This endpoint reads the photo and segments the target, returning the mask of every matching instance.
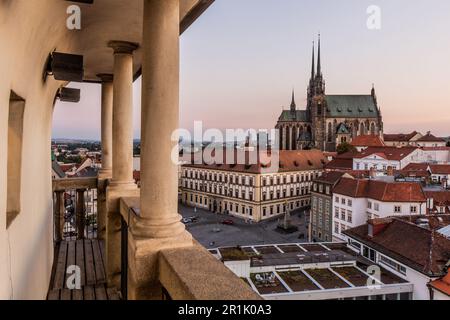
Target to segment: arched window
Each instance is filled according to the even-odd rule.
[[[370,131],[372,135],[375,135],[376,127],[375,128],[375,124],[373,121],[371,124]]]
[[[328,142],[332,142],[332,134],[333,136],[332,128],[332,124],[330,121],[328,124]]]
[[[361,123],[360,128],[360,135],[365,135],[365,127],[364,123]]]

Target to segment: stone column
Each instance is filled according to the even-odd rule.
[[[108,46],[114,49],[114,71],[113,94],[113,121],[112,125],[113,171],[111,185],[118,186],[136,188],[133,178],[133,52],[138,48],[137,44],[121,41],[111,41]]]
[[[179,127],[179,4],[179,0],[144,0],[143,61],[142,75],[141,174],[140,215],[132,218],[129,250],[130,264],[129,262],[128,299],[158,299],[161,295],[161,289],[158,279],[158,254],[160,250],[193,246],[192,237],[185,229],[178,211],[178,137],[171,136]]]
[[[124,197],[138,196],[138,190],[136,185],[133,180],[133,105],[132,101],[133,87],[133,52],[138,48],[138,44],[121,41],[112,41],[108,44],[114,51],[113,111],[112,136],[113,164],[112,179],[106,190],[106,269],[108,285],[120,289],[121,277],[121,218],[119,208],[120,199]]]
[[[113,146],[113,142],[112,137],[113,130],[112,126],[113,122],[113,75],[109,74],[99,74],[98,77],[102,80],[101,97],[101,132],[102,154],[102,167],[99,173],[99,177],[104,178],[111,178],[112,176],[113,154],[112,150]]]
[[[102,240],[106,239],[106,187],[108,182],[107,180],[112,178],[112,155],[113,157],[112,142],[113,102],[113,74],[99,74],[98,76],[102,81],[101,108],[101,131],[102,153],[102,168],[99,172],[98,186],[97,191],[97,215],[98,213],[97,222],[97,237]]]

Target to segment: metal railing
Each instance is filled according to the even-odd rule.
[[[58,179],[53,181],[54,217],[54,241],[56,242],[83,239],[97,239],[98,216],[97,199],[97,188],[98,180],[95,176],[94,178],[76,178]]]

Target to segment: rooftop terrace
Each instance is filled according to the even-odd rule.
[[[248,285],[265,299],[301,300],[306,299],[391,299],[395,300],[412,298],[410,294],[413,290],[412,284],[381,268],[378,278],[368,273],[369,267],[373,263],[357,255],[343,243],[305,244],[295,244],[253,246],[230,248],[220,248],[209,251],[220,259]]]

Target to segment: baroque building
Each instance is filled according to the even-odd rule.
[[[276,127],[280,132],[280,150],[297,150],[317,148],[323,151],[335,151],[337,146],[344,142],[350,142],[355,136],[372,134],[383,137],[383,122],[380,108],[378,104],[374,86],[369,95],[330,95],[326,94],[324,77],[322,72],[320,38],[319,34],[317,68],[315,61],[315,47],[313,43],[311,76],[307,91],[307,101],[306,110],[297,109],[294,91],[292,95],[292,101],[289,110],[283,110],[278,120]]]

